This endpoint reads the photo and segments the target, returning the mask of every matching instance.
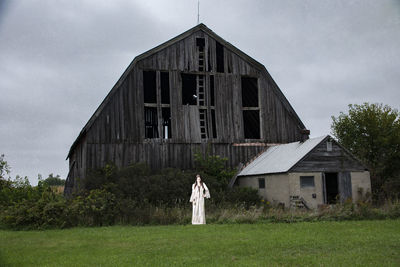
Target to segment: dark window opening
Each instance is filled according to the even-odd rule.
[[[164,104],[170,104],[170,96],[169,77],[169,73],[167,72],[162,72],[160,73],[161,91],[161,103]]]
[[[181,73],[182,81],[182,104],[185,105],[197,105],[197,98],[198,98],[196,90],[196,75],[190,74],[185,74]]]
[[[172,134],[171,127],[171,115],[170,108],[162,108],[162,116],[163,134],[163,138],[166,139],[170,139]]]
[[[156,84],[156,72],[154,71],[143,71],[143,83],[144,99],[144,103],[157,103]]]
[[[203,38],[196,38],[196,44],[199,48],[200,47],[204,48],[205,46],[205,39]]]
[[[204,55],[205,39],[203,38],[196,38],[196,42],[198,49],[198,70],[200,71],[204,71],[205,69],[205,53]]]
[[[224,72],[224,47],[218,42],[216,42],[216,54],[217,68],[217,72],[225,73]]]
[[[260,178],[258,179],[259,189],[264,189],[265,187],[265,179],[264,178]]]
[[[144,108],[145,124],[145,138],[157,138],[159,137],[158,132],[158,125],[157,108],[151,107],[146,107]]]
[[[245,107],[257,107],[259,106],[258,97],[258,89],[257,78],[245,77],[241,77],[242,95],[242,106]]]
[[[300,176],[300,186],[301,188],[310,187],[315,187],[314,180],[314,176]]]
[[[210,48],[209,46],[207,53],[208,55],[208,71],[212,71],[211,59]]]
[[[214,100],[215,95],[213,94],[215,94],[214,89],[214,77],[212,74],[210,77],[210,98],[211,106],[214,106],[215,104],[215,98]]]
[[[212,130],[213,138],[217,138],[216,125],[215,111],[213,108],[211,111],[212,126]]]
[[[339,193],[338,180],[338,174],[336,173],[325,173],[325,178],[326,194],[326,198],[327,204],[333,204],[337,203]]]
[[[244,131],[244,135],[245,139],[259,139],[260,137],[260,124],[259,111],[257,110],[243,110]]]

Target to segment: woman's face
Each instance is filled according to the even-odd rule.
[[[198,175],[196,179],[196,180],[198,184],[201,180],[200,175],[199,177]]]

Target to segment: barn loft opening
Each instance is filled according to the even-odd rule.
[[[196,43],[198,51],[198,70],[200,71],[204,71],[205,69],[205,48],[204,50],[205,44],[205,39],[203,38],[196,38]]]
[[[196,43],[197,47],[201,48],[200,47],[204,49],[205,45],[205,39],[203,38],[196,38]]]
[[[162,116],[163,134],[163,138],[166,139],[170,139],[172,135],[171,128],[171,112],[170,108],[162,108]]]
[[[170,104],[170,94],[169,77],[169,73],[167,72],[160,72],[161,94],[161,103],[164,104]]]
[[[339,193],[338,174],[339,173],[325,173],[325,183],[326,201],[327,203],[325,204],[334,204],[337,202]]]
[[[211,58],[210,47],[209,47],[207,52],[208,58],[208,71],[211,72],[212,71]]]
[[[249,77],[241,77],[242,95],[242,106],[245,107],[257,107],[259,106],[258,95],[258,89],[257,78]]]
[[[155,107],[146,107],[144,108],[145,126],[145,138],[157,138],[159,137],[158,132],[158,123],[157,108]]]
[[[197,101],[198,95],[197,97],[196,83],[197,81],[196,76],[198,75],[190,74],[186,74],[182,73],[181,75],[182,81],[182,104],[185,105],[197,105]]]
[[[156,83],[156,72],[154,71],[143,71],[143,83],[144,99],[144,103],[157,103]]]
[[[210,105],[213,106],[215,105],[215,100],[214,96],[215,98],[214,83],[214,76],[212,75],[210,75],[210,86],[209,84],[210,88]]]
[[[218,42],[216,42],[216,54],[217,72],[224,73],[224,47]]]
[[[212,132],[213,138],[217,138],[216,125],[215,110],[213,109],[211,110],[212,128]]]
[[[260,125],[259,110],[243,110],[244,133],[244,138],[247,139],[259,139],[260,137]]]

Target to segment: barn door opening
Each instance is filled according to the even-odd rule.
[[[339,192],[338,173],[324,173],[325,182],[324,180],[325,189],[324,187],[325,196],[324,196],[326,205],[327,204],[336,204],[338,198]]]

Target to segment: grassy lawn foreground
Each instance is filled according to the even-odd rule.
[[[138,227],[120,226],[97,228],[77,228],[62,230],[32,231],[0,231],[0,266],[171,266],[234,265],[267,266],[318,265],[331,266],[335,265],[382,266],[400,266],[400,220],[378,221],[317,222],[313,223],[277,224],[236,224],[193,226],[152,226]]]

